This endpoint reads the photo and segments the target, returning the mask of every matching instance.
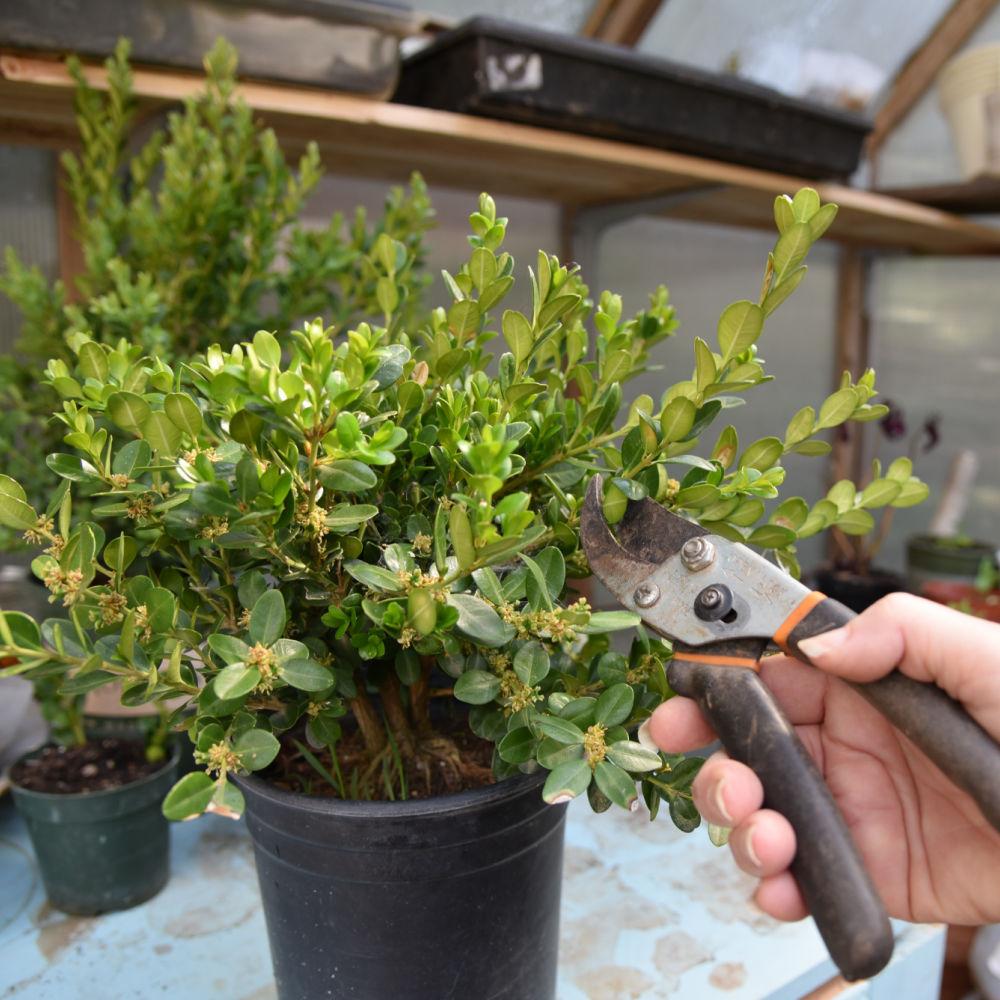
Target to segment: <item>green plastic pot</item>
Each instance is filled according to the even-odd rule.
[[[985,542],[975,541],[960,544],[948,539],[929,535],[914,535],[907,540],[906,556],[907,562],[907,586],[912,591],[920,593],[926,583],[932,580],[971,581],[975,580],[983,559],[994,561],[997,555],[997,546]]]
[[[167,882],[169,874],[169,826],[161,811],[161,803],[175,779],[179,753],[175,746],[170,759],[158,772],[132,783],[104,791],[69,794],[40,793],[11,784],[15,806],[27,825],[49,902],[55,908],[70,914],[90,916],[135,906],[157,894]]]

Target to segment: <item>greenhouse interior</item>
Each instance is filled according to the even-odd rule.
[[[1000,1000],[1000,145],[1000,5],[994,0],[493,0],[5,0],[0,6],[0,840],[0,995],[11,1000],[799,1000]]]

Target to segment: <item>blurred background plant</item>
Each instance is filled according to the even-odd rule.
[[[100,343],[114,344],[121,338],[164,360],[205,349],[211,343],[234,344],[261,328],[284,329],[320,313],[336,326],[372,318],[377,278],[368,254],[382,232],[407,247],[406,269],[396,276],[401,298],[396,314],[404,324],[418,307],[423,287],[424,236],[434,220],[423,179],[414,174],[408,189],[392,188],[380,216],[370,220],[360,207],[348,221],[338,212],[320,229],[303,224],[303,210],[322,173],[318,150],[310,143],[294,167],[289,164],[272,130],[262,126],[236,92],[237,51],[221,39],[205,57],[206,87],[135,144],[135,101],[126,40],[107,62],[108,90],[104,94],[89,87],[75,58],[67,63],[77,85],[75,98],[80,148],[61,157],[84,263],[71,288],[27,265],[8,247],[0,290],[14,302],[24,317],[14,353],[0,358],[0,453],[5,455],[4,471],[22,483],[33,501],[41,502],[50,479],[43,457],[57,449],[61,434],[48,420],[59,397],[36,378],[50,358],[72,359],[66,336],[78,332]],[[23,547],[16,533],[0,528],[0,552]]]

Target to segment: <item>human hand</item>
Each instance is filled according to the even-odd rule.
[[[801,647],[820,670],[781,655],[764,659],[760,675],[777,699],[824,776],[891,916],[913,921],[979,924],[1000,921],[1000,834],[989,825],[970,796],[951,784],[932,762],[839,677],[861,682],[873,680],[896,668],[917,681],[937,684],[962,704],[987,732],[1000,741],[1000,626],[906,594],[893,594],[877,603],[845,627],[802,642]],[[707,821],[732,828],[729,844],[740,868],[761,879],[754,901],[765,911],[778,919],[795,920],[808,915],[802,896],[788,868],[795,854],[795,834],[786,818],[763,807],[763,789],[754,772],[720,752],[708,760],[693,784],[694,801]],[[666,752],[680,752],[710,743],[715,737],[692,700],[676,697],[658,707],[645,726],[649,737]]]

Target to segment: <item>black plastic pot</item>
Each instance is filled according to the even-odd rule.
[[[866,575],[828,568],[822,568],[814,571],[811,575],[813,587],[854,611],[859,613],[890,593],[897,592],[905,589],[905,583],[902,577],[893,572],[875,569]]]
[[[711,73],[622,47],[486,17],[476,17],[443,34],[404,60],[395,102],[509,120],[751,165],[805,177],[847,177],[855,170],[871,122],[862,116],[787,96],[730,75]]]
[[[279,997],[283,1000],[385,1000],[392,997],[408,1000],[552,1000],[555,992],[565,806],[546,806],[540,795],[543,776],[520,776],[486,788],[420,801],[370,803],[317,798],[283,791],[254,776],[238,779],[247,801],[246,819],[253,841]]]
[[[907,581],[909,588],[919,593],[927,582],[934,580],[971,582],[975,580],[983,560],[996,561],[999,546],[981,541],[958,542],[954,539],[929,535],[915,535],[908,538],[906,547]]]
[[[114,789],[89,793],[69,794],[40,793],[12,784],[13,799],[28,828],[50,905],[63,912],[88,916],[133,907],[157,894],[167,882],[169,874],[169,826],[161,811],[161,803],[175,779],[179,751],[175,750],[162,769],[143,779]]]

